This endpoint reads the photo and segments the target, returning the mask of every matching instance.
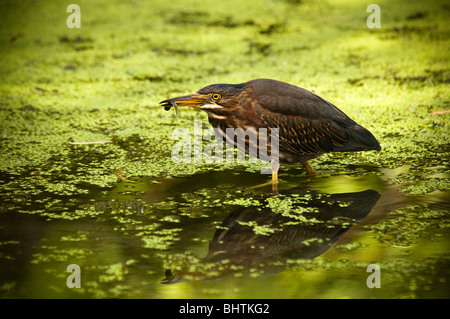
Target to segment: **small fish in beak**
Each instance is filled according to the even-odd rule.
[[[170,106],[168,106],[168,105],[163,108],[167,111],[168,111],[172,108],[170,107],[174,107],[175,109],[176,115],[179,116],[178,107],[176,103],[177,102],[171,101],[168,102],[172,105]]]

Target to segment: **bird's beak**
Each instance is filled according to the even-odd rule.
[[[158,103],[160,104],[166,108],[166,110],[170,109],[170,107],[175,106],[181,106],[200,107],[206,104],[207,104],[207,96],[198,93],[194,93],[194,94],[167,99],[160,102]]]

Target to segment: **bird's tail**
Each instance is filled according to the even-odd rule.
[[[354,125],[347,128],[348,136],[348,141],[344,145],[340,146],[334,146],[334,152],[353,152],[358,151],[377,150],[381,150],[381,147],[378,141],[373,135],[373,134],[363,127],[357,124]]]

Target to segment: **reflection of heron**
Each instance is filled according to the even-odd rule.
[[[277,204],[268,206],[240,208],[225,218],[210,243],[208,255],[201,261],[210,269],[214,269],[214,265],[220,265],[220,271],[208,272],[214,276],[209,276],[203,272],[183,272],[173,275],[170,270],[166,271],[166,277],[161,283],[174,283],[190,279],[211,279],[229,276],[238,271],[258,267],[262,264],[266,267],[273,265],[279,265],[288,259],[312,259],[322,254],[350,228],[352,224],[364,218],[372,209],[380,197],[378,192],[371,190],[360,192],[328,195],[315,192],[308,192],[304,189],[293,189],[283,192],[283,197],[274,197],[268,200],[288,200],[289,204],[282,209]]]

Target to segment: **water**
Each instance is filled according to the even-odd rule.
[[[3,298],[223,298],[407,298],[448,297],[449,264],[448,243],[448,192],[435,192],[426,196],[405,196],[398,186],[387,181],[397,174],[408,172],[407,166],[396,170],[380,170],[362,166],[352,168],[356,173],[323,174],[312,180],[306,179],[300,168],[288,167],[281,174],[280,195],[273,195],[270,187],[250,188],[268,181],[266,175],[243,171],[211,172],[178,178],[136,179],[119,182],[114,189],[97,189],[80,198],[60,197],[60,205],[44,208],[37,198],[20,203],[12,198],[3,203],[0,219],[1,285]],[[367,267],[370,263],[380,266],[381,288],[368,288],[366,282],[368,276]],[[81,288],[68,288],[66,282],[70,274],[67,270],[69,264],[79,264]]]
[[[382,28],[369,29],[365,19],[371,14],[360,1],[274,1],[267,2],[245,1],[176,1],[76,1],[81,9],[81,28],[67,28],[68,8],[53,1],[1,1],[2,11],[0,77],[0,297],[5,298],[224,298],[449,298],[449,106],[450,94],[448,1],[418,1],[405,5],[405,1],[389,1],[389,8],[382,7]],[[272,196],[270,188],[250,188],[269,181],[255,166],[179,163],[171,161],[171,151],[178,140],[170,139],[176,127],[195,131],[194,120],[203,119],[202,129],[209,128],[206,113],[182,108],[178,118],[174,112],[166,112],[158,102],[173,96],[189,94],[211,83],[239,83],[261,77],[277,79],[306,88],[339,107],[354,120],[370,130],[382,144],[382,151],[353,154],[327,154],[310,162],[320,174],[313,180],[306,180],[302,167],[281,167],[280,196]],[[368,265],[379,265],[381,288],[367,288]],[[68,265],[80,266],[80,288],[67,288]]]

